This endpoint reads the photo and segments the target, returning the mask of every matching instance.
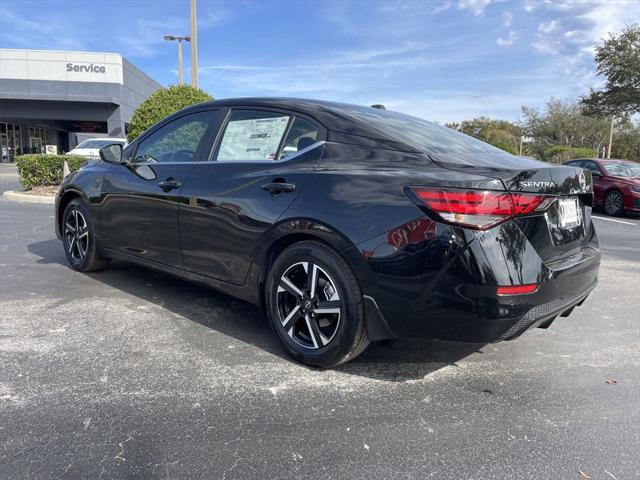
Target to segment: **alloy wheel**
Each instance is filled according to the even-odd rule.
[[[329,344],[336,334],[341,321],[341,302],[336,284],[327,272],[317,264],[310,262],[299,262],[290,266],[281,277],[276,292],[276,301],[280,323],[291,339],[301,346],[311,349],[319,349]]]
[[[622,197],[620,193],[616,191],[611,191],[605,198],[604,203],[604,207],[607,214],[615,216],[619,214],[621,210],[622,206]]]
[[[89,247],[90,236],[87,221],[79,209],[75,208],[70,210],[65,221],[65,226],[64,230],[65,234],[66,246],[69,255],[74,262],[81,263],[86,257]]]

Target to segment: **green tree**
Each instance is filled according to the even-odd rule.
[[[617,121],[615,125],[614,136],[614,140],[612,150],[612,158],[626,159],[640,162],[640,121],[633,122],[627,117]]]
[[[202,90],[194,88],[188,85],[174,85],[167,88],[163,88],[155,92],[139,105],[134,112],[129,126],[128,141],[130,142],[136,138],[147,129],[167,116],[185,107],[214,99],[210,95]]]
[[[478,117],[471,120],[466,120],[459,123],[450,123],[445,125],[447,126],[490,144],[508,152],[513,154],[517,154],[519,150],[519,144],[522,133],[522,129],[517,125],[511,122],[505,120],[493,119],[485,117]]]
[[[546,102],[546,107],[543,111],[533,108],[522,107],[523,119],[522,126],[526,135],[532,138],[531,146],[533,154],[539,158],[544,158],[544,151],[554,146],[577,147],[588,148],[599,152],[601,148],[608,140],[610,122],[607,118],[592,117],[584,115],[579,103],[567,100],[552,98]]]
[[[586,114],[600,116],[617,116],[625,114],[640,113],[640,26],[634,24],[617,34],[610,34],[609,38],[596,48],[595,60],[598,74],[606,77],[606,82],[603,89],[597,91],[591,90],[590,94],[582,98],[581,102]]]
[[[597,157],[597,152],[593,149],[581,147],[570,147],[557,145],[545,150],[543,155],[543,159],[549,162],[556,163],[562,163],[565,161],[577,158],[592,158]]]

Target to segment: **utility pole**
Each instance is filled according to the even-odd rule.
[[[196,8],[196,0],[190,0],[190,13],[191,35],[191,84],[194,88],[198,88],[197,56],[197,31]]]
[[[183,78],[183,63],[182,46],[182,42],[191,40],[191,36],[184,36],[166,35],[162,38],[167,41],[178,41],[178,82],[180,86],[184,83]]]
[[[609,144],[607,150],[607,159],[611,159],[612,142],[613,138],[614,120],[615,117],[612,117],[611,120],[610,132],[609,139]]]
[[[519,156],[522,156],[523,144],[523,135],[520,136],[519,149]]]

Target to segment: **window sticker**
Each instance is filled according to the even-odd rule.
[[[219,150],[218,161],[265,160],[271,160],[275,159],[280,142],[288,123],[289,116],[229,121]]]

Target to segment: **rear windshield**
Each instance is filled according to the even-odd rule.
[[[90,139],[92,140],[87,140],[81,143],[74,148],[79,149],[98,149],[104,146],[113,144],[118,143],[124,144],[124,141],[114,140],[113,139],[109,140],[104,140]]]
[[[408,115],[390,111],[349,105],[345,109],[347,113],[366,123],[370,127],[382,132],[385,136],[406,143],[439,159],[443,162],[468,165],[501,168],[522,168],[528,166],[532,168],[541,166],[538,161],[515,156],[489,144],[439,124]]]
[[[468,153],[504,153],[503,151],[486,143],[439,124],[408,115],[390,111],[364,107],[348,106],[349,113],[376,129],[393,138],[430,152],[436,152],[449,153],[453,152]]]

